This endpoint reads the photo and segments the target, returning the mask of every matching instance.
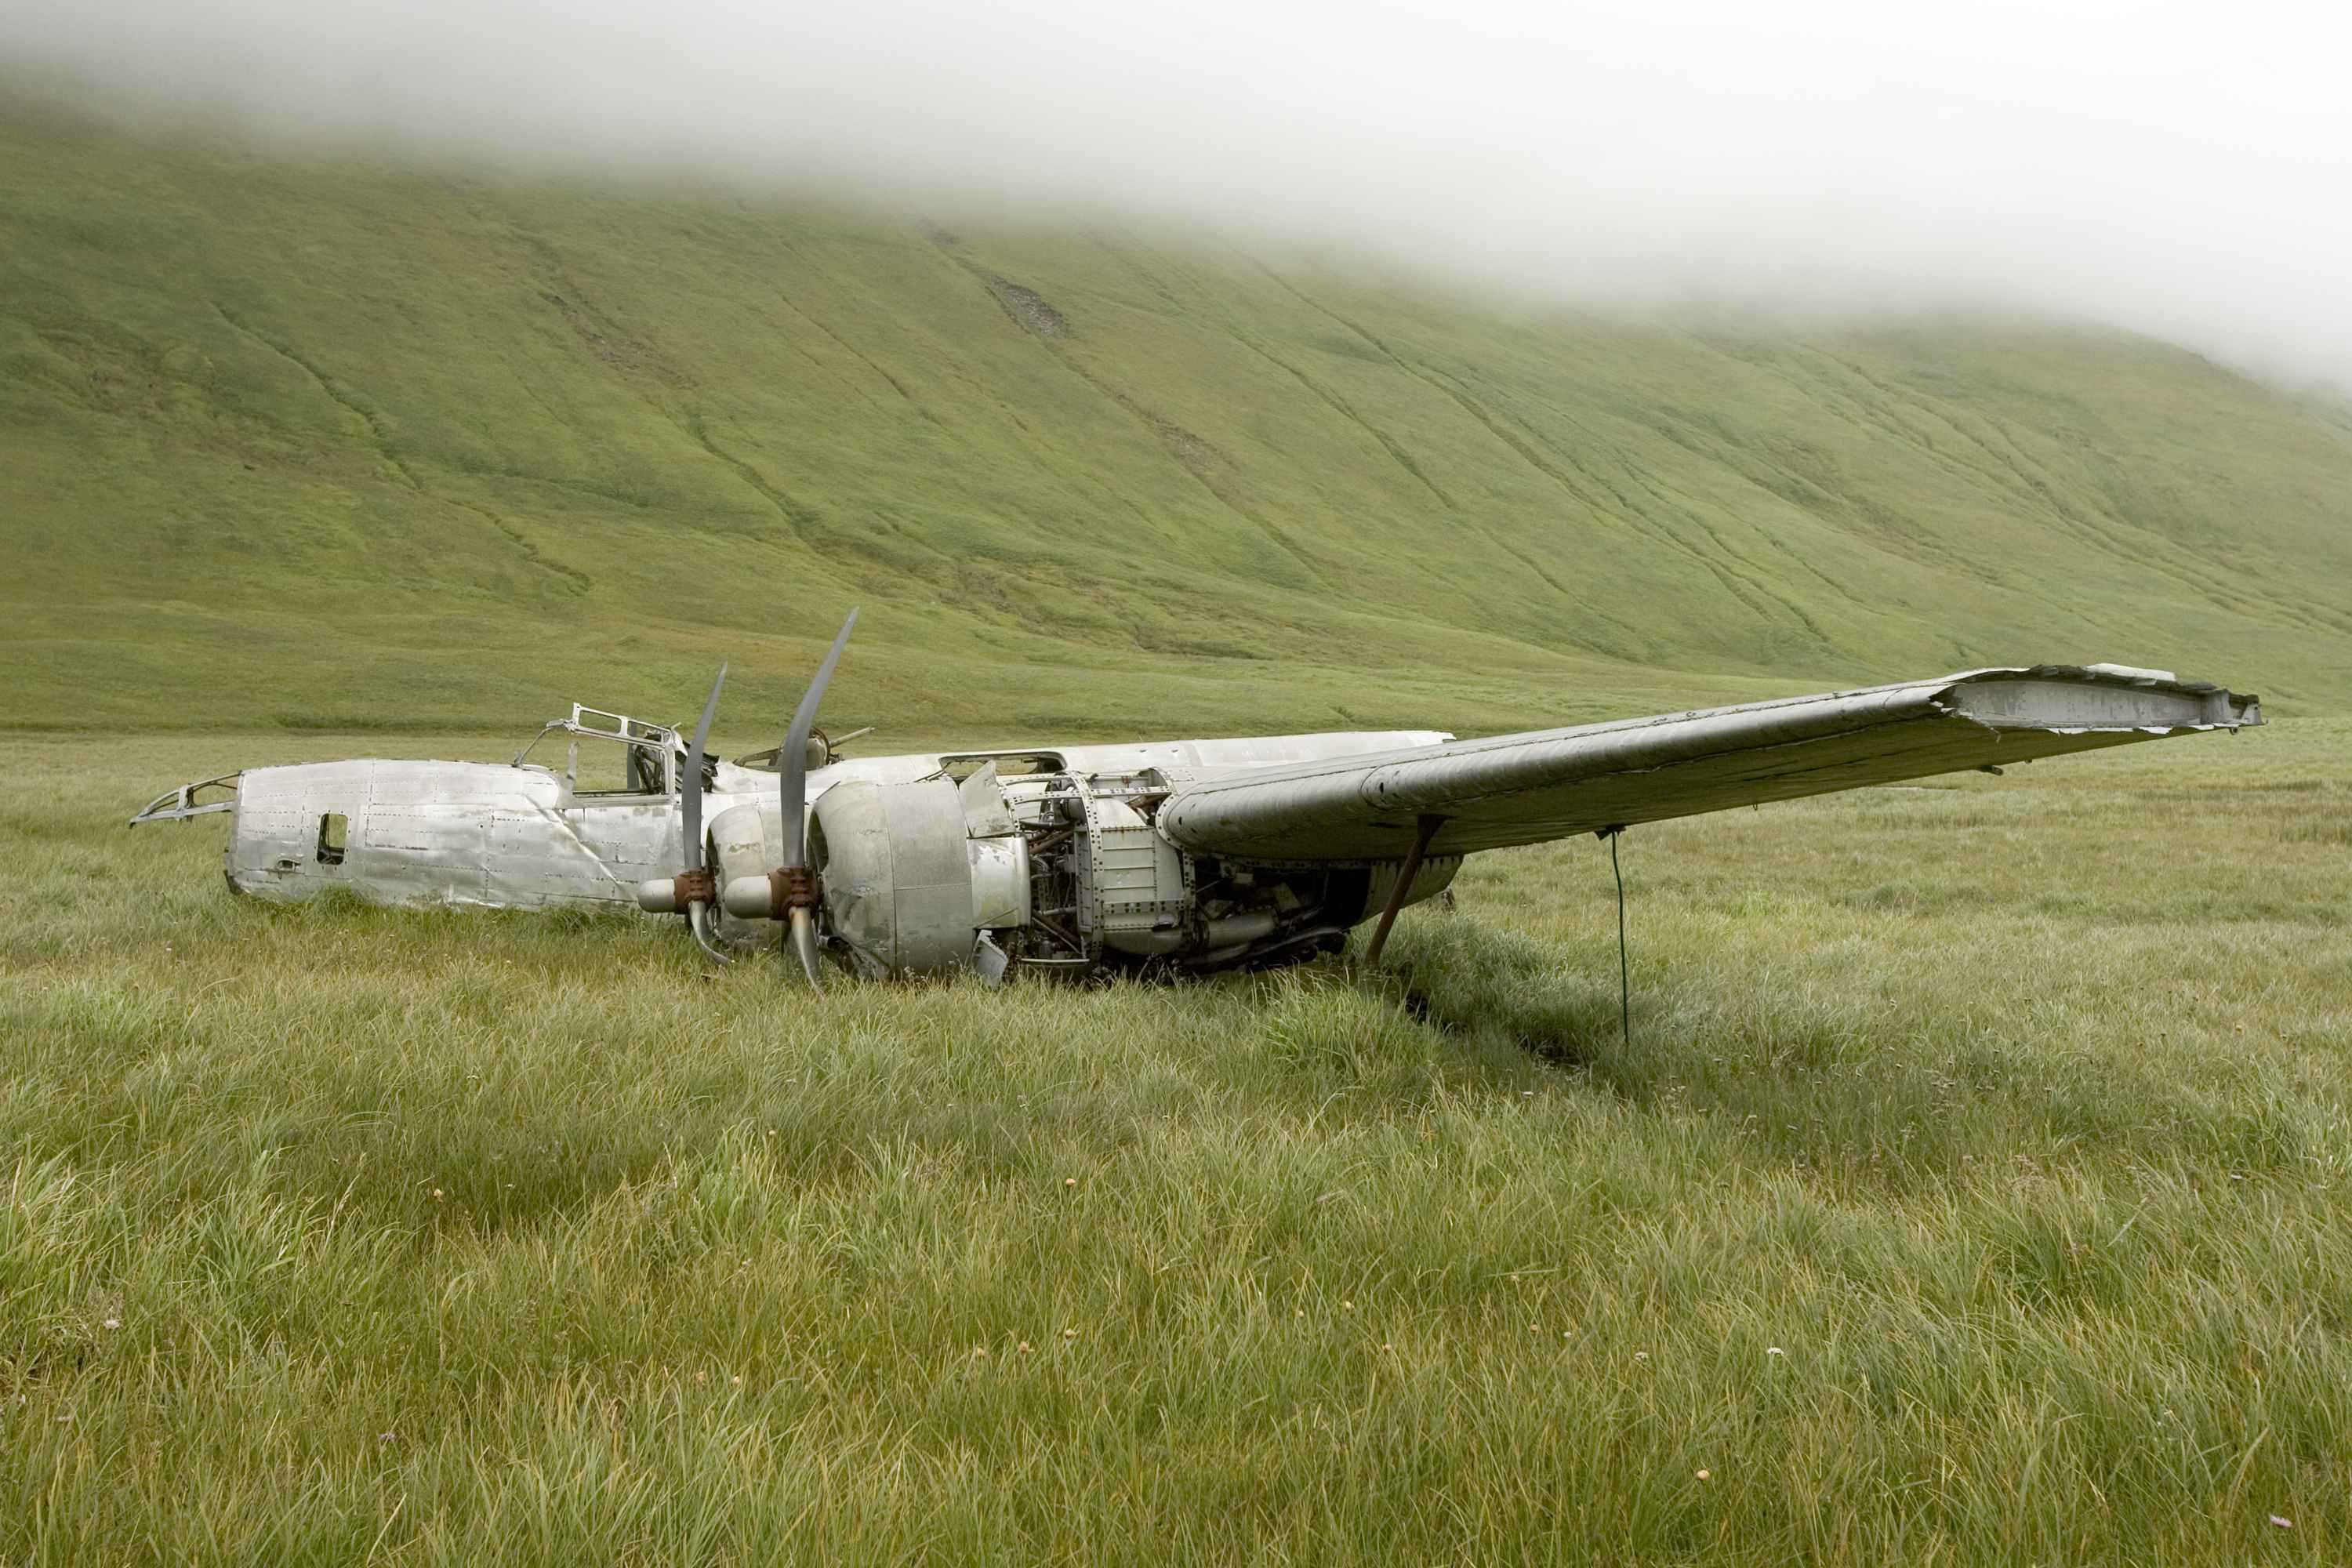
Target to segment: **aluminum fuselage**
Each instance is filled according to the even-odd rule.
[[[340,888],[376,902],[524,908],[605,906],[635,910],[635,885],[682,864],[681,812],[675,779],[657,790],[580,790],[565,771],[540,763],[358,759],[250,769],[239,775],[223,863],[229,884],[241,893],[295,900]],[[1202,771],[1282,765],[1449,740],[1439,731],[1349,731],[1314,734],[1143,742],[1117,744],[1005,746],[835,760],[808,774],[809,810],[831,789],[854,780],[899,784],[995,757],[1036,769],[1003,779],[1008,798],[1055,773],[1134,774],[1155,767]],[[779,812],[776,773],[720,760],[706,798],[706,823],[734,805],[750,805],[770,818]]]

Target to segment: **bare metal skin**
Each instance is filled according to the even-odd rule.
[[[224,868],[236,891],[289,900],[339,887],[383,903],[601,907],[687,913],[714,955],[763,940],[785,921],[814,980],[820,953],[866,974],[898,976],[974,969],[992,981],[1014,969],[1079,975],[1120,967],[1199,971],[1288,962],[1339,948],[1350,928],[1441,892],[1468,853],[1682,816],[2263,721],[2258,700],[2156,671],[2102,666],[1990,669],[1877,688],[1467,742],[1439,731],[1368,731],[845,757],[810,727],[830,658],[779,752],[708,763],[701,755],[718,687],[690,744],[674,729],[577,707],[509,763],[362,760],[254,769],[166,793],[132,823],[229,815]],[[583,750],[625,758],[604,790],[583,788]]]

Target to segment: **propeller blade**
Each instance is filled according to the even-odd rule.
[[[715,923],[715,914],[712,907],[696,900],[688,905],[689,927],[696,941],[709,957],[722,967],[733,962],[714,942],[712,932]]]
[[[729,668],[722,662],[691,740],[681,791],[681,813],[687,870],[693,871],[704,868],[705,848],[702,829],[703,776],[707,742]]]
[[[802,907],[794,907],[789,912],[789,944],[796,955],[812,988],[822,991],[816,934],[811,910]]]
[[[683,870],[686,877],[705,870],[708,859],[702,823],[704,800],[704,771],[708,741],[729,668],[722,662],[692,737],[683,773],[679,781]],[[687,899],[683,908],[695,941],[713,961],[723,966],[730,962],[713,940],[715,922],[712,905],[700,899]],[[652,879],[639,886],[635,893],[641,907],[659,912],[676,912],[681,878]]]
[[[805,802],[806,743],[821,700],[857,617],[857,611],[853,608],[797,708],[778,760],[784,854],[781,865],[788,868],[805,868]],[[813,946],[806,961],[813,963]]]

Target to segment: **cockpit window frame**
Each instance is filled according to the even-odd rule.
[[[1023,747],[1000,750],[943,753],[939,758],[940,772],[959,783],[991,762],[998,763],[999,776],[1007,780],[1047,776],[1069,771],[1066,758],[1064,752],[1048,749]],[[1037,766],[1008,770],[1003,764],[1008,762],[1034,762]]]
[[[562,777],[568,799],[587,804],[640,804],[664,801],[677,795],[684,751],[676,729],[634,719],[626,715],[573,703],[569,718],[549,721],[514,757],[512,766],[547,768],[547,764],[527,763],[528,756],[550,735],[561,732],[570,736]],[[659,758],[661,784],[656,789],[583,790],[578,787],[580,746],[583,740],[615,742],[632,750],[631,773],[636,771],[635,759],[650,754]]]

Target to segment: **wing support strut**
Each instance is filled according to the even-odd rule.
[[[1443,816],[1423,814],[1417,818],[1415,838],[1402,865],[1365,953],[1366,965],[1377,965],[1394,921],[1416,879],[1434,834],[1449,819]]]
[[[1594,837],[1607,840],[1611,847],[1612,873],[1616,886],[1621,964],[1621,1044],[1630,1050],[1630,976],[1627,947],[1624,892],[1618,853],[1618,840],[1625,830],[1625,825],[1618,824],[1597,830]]]

